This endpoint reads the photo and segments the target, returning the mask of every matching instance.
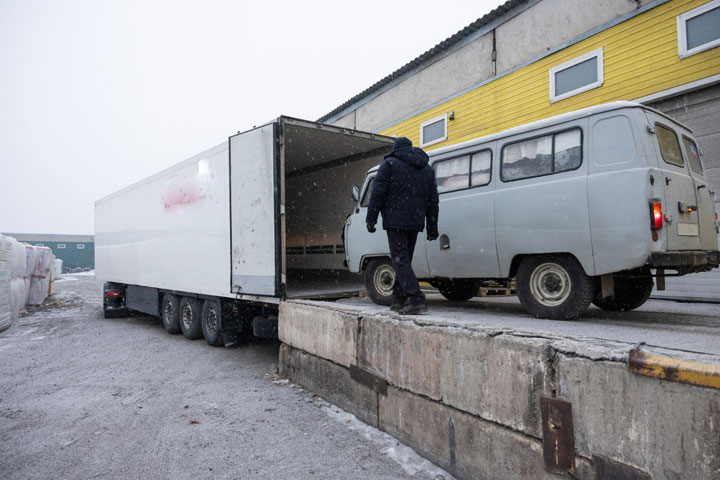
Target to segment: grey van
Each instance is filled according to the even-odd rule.
[[[571,112],[430,152],[440,195],[439,242],[418,241],[413,266],[418,278],[431,283],[449,300],[463,301],[475,296],[483,280],[516,281],[519,299],[528,312],[540,318],[571,319],[583,314],[591,302],[606,310],[630,310],[641,306],[649,297],[655,281],[662,290],[665,275],[681,275],[718,268],[718,221],[699,149],[690,129],[660,112],[633,102],[614,102]],[[390,262],[386,237],[382,233],[368,234],[364,222],[371,189],[378,166],[369,170],[361,188],[352,189],[356,207],[345,224],[345,256],[350,272],[363,272],[368,295],[375,303],[389,305],[395,276]]]

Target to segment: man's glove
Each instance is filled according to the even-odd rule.
[[[373,233],[376,231],[375,223],[368,223],[366,224],[367,230],[368,232]]]
[[[439,233],[436,229],[430,230],[432,229],[428,229],[427,232],[427,240],[429,241],[433,241],[439,238]]]

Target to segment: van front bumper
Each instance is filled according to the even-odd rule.
[[[710,270],[716,268],[720,265],[720,251],[683,251],[681,252],[655,252],[651,254],[649,266],[656,268],[663,268],[676,269],[685,273],[697,272]]]

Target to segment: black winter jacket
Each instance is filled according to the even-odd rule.
[[[428,164],[429,156],[416,146],[395,150],[386,156],[375,178],[366,216],[366,223],[373,224],[377,223],[378,214],[382,213],[384,230],[396,229],[422,232],[427,221],[427,229],[431,232],[437,231],[439,201],[434,170]]]

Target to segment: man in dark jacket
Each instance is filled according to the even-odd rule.
[[[412,142],[405,136],[395,140],[392,152],[386,156],[375,178],[367,213],[366,221],[368,232],[375,232],[378,214],[382,212],[383,228],[387,232],[392,264],[396,273],[391,309],[406,314],[418,314],[427,311],[425,296],[421,291],[411,265],[418,233],[427,225],[427,238],[432,241],[438,238],[438,195],[434,171],[428,164],[428,155],[422,150],[412,146]]]

